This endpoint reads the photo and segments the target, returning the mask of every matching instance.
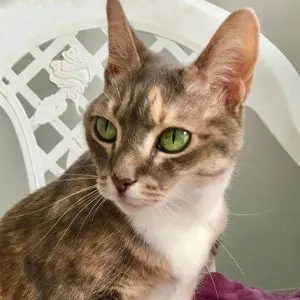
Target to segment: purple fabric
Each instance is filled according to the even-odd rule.
[[[201,286],[197,292],[194,300],[293,300],[300,299],[300,291],[296,292],[292,294],[271,294],[259,289],[247,287],[240,283],[231,280],[219,273],[212,273],[211,276],[207,275],[202,282]]]

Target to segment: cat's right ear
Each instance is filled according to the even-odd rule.
[[[119,0],[107,0],[107,7],[108,33],[109,54],[108,61],[105,72],[105,78],[108,83],[112,77],[125,74],[133,70],[140,68],[148,53],[148,51],[142,41],[139,40],[135,32],[129,23],[123,10]]]

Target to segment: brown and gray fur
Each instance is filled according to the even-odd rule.
[[[155,287],[162,283],[174,280],[174,275],[167,259],[151,248],[133,228],[127,215],[108,197],[107,186],[113,172],[120,177],[134,177],[142,186],[143,199],[141,206],[148,206],[164,201],[168,192],[181,178],[189,177],[200,186],[214,182],[234,166],[243,139],[242,128],[243,103],[249,91],[258,48],[258,26],[254,14],[248,10],[241,10],[231,15],[215,35],[205,50],[193,64],[187,67],[175,68],[166,65],[160,57],[148,51],[128,24],[119,2],[115,0],[108,0],[107,8],[109,29],[109,59],[105,74],[106,82],[104,93],[87,108],[84,121],[89,150],[59,179],[30,195],[10,210],[2,219],[0,225],[0,299],[10,300],[15,299],[119,299],[126,300],[147,299]],[[155,140],[148,139],[150,131],[156,137],[168,125],[183,127],[192,132],[192,140],[189,147],[181,153],[174,155],[161,154],[155,147]],[[118,131],[116,143],[108,145],[100,141],[95,134],[95,118],[102,115],[114,123]],[[215,237],[216,244],[226,224],[226,211],[220,218],[220,225]],[[215,247],[209,244],[214,255]]]

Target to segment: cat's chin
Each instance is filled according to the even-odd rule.
[[[144,203],[139,203],[137,204],[133,202],[135,201],[129,201],[131,200],[125,197],[113,196],[109,195],[106,197],[104,197],[115,204],[121,211],[127,215],[131,215],[139,212],[148,207],[150,207]]]
[[[124,213],[128,215],[134,214],[139,212],[145,208],[145,206],[141,205],[137,205],[129,203],[128,201],[126,202],[122,200],[120,201],[114,201],[115,205]]]

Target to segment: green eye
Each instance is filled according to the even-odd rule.
[[[190,132],[187,131],[182,129],[176,128],[170,128],[166,130],[159,136],[157,148],[160,150],[167,153],[177,153],[184,150],[188,145],[190,141],[191,136]]]
[[[117,132],[116,128],[114,126],[111,122],[106,119],[102,117],[100,117],[97,119],[96,126],[97,135],[102,141],[106,142],[111,143],[115,141],[116,140]]]

